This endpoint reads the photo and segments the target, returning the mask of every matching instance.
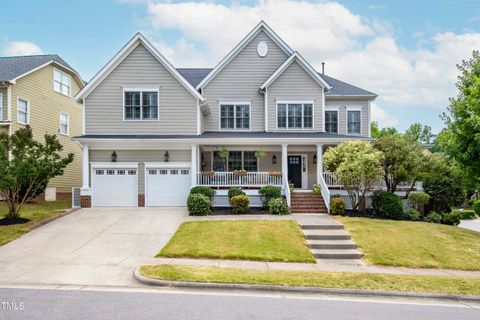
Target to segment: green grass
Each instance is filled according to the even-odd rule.
[[[311,271],[258,270],[229,268],[171,265],[159,265],[155,266],[143,266],[140,271],[142,275],[152,278],[166,280],[217,283],[252,284],[288,286],[306,286],[311,287],[334,288],[362,289],[411,292],[438,293],[472,295],[480,295],[480,278],[472,278],[404,275],[357,273],[342,273]]]
[[[44,201],[36,203],[30,203],[24,206],[20,214],[21,218],[29,219],[28,223],[9,225],[0,225],[0,246],[3,245],[20,237],[29,231],[29,227],[44,220],[62,213],[64,208],[71,208],[71,201],[67,200],[68,201],[56,201],[48,202]],[[6,204],[4,202],[0,202],[0,217],[4,217],[7,212]]]
[[[343,223],[365,255],[364,259],[371,264],[417,268],[437,268],[471,270],[480,270],[480,233],[456,227],[437,224],[418,222],[382,220],[363,218],[341,217],[334,217]]]
[[[308,248],[300,228],[294,221],[276,221],[246,220],[244,221],[214,221],[186,222],[181,225],[173,237],[157,256],[199,258],[248,260],[315,263],[315,259]]]

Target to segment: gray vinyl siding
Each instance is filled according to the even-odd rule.
[[[268,89],[268,121],[269,131],[276,131],[277,121],[276,107],[277,101],[314,101],[314,131],[323,131],[323,110],[322,87],[316,82],[312,78],[295,60],[270,86]],[[286,129],[280,129],[277,131],[286,131]],[[311,129],[303,129],[306,131],[311,131]]]
[[[166,150],[116,150],[118,162],[139,162],[139,166],[137,175],[138,177],[138,194],[144,194],[145,190],[144,186],[145,182],[145,162],[163,162]],[[111,162],[111,154],[114,150],[90,150],[89,152],[90,162]],[[191,150],[169,150],[169,156],[170,162],[191,162]]]
[[[86,119],[86,134],[196,134],[197,101],[185,87],[175,79],[167,69],[140,43],[93,91],[87,98],[85,103]],[[159,121],[123,121],[123,86],[138,87],[144,86],[153,87],[159,87]]]
[[[219,102],[251,102],[251,131],[265,131],[264,118],[264,95],[259,92],[259,87],[288,57],[286,53],[271,40],[271,38],[262,31],[214,78],[203,90],[203,95],[206,99],[210,107],[212,113],[204,118],[204,131],[219,131]],[[268,46],[268,54],[262,58],[257,54],[257,46],[260,41],[266,42]]]
[[[339,121],[339,134],[347,134],[347,107],[361,107],[361,136],[368,136],[369,123],[368,114],[369,113],[368,108],[368,100],[332,100],[327,98],[326,102],[326,107],[339,107],[339,117],[338,115]]]
[[[7,95],[8,90],[5,88],[0,88],[0,94],[2,102],[1,109],[0,121],[7,121],[8,117]]]

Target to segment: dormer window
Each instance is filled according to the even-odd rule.
[[[57,69],[54,69],[54,90],[57,92],[67,96],[70,96],[71,81],[71,77],[67,74]]]
[[[250,130],[250,103],[221,103],[220,106],[220,130]]]
[[[158,98],[158,91],[154,91],[150,89],[146,90],[139,89],[135,90],[124,90],[124,120],[128,121],[135,120],[143,121],[154,120],[158,120],[158,105],[159,107]]]
[[[313,129],[313,102],[278,102],[277,105],[277,129],[297,130],[308,129]]]

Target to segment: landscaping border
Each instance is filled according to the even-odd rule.
[[[265,291],[281,293],[299,293],[326,294],[344,296],[382,297],[389,298],[407,298],[430,299],[435,299],[472,302],[480,302],[480,296],[472,296],[448,294],[424,293],[391,291],[352,289],[328,288],[293,286],[264,285],[252,284],[234,284],[220,283],[198,282],[176,281],[155,279],[143,276],[140,271],[141,266],[134,268],[133,278],[143,284],[151,286],[160,286],[174,288],[214,289],[229,290],[234,289],[238,290],[259,291]]]
[[[36,229],[44,225],[54,221],[56,220],[72,213],[79,210],[81,208],[67,208],[69,209],[64,209],[64,211],[58,215],[57,215],[41,221],[28,227],[28,230],[31,231]]]

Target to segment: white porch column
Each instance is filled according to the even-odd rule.
[[[192,145],[191,148],[191,185],[192,187],[196,186],[197,182],[196,180],[197,178],[197,170],[198,164],[197,150],[198,146],[196,145]]]
[[[316,145],[317,149],[317,184],[319,184],[322,178],[323,172],[323,144],[318,144]]]
[[[87,191],[90,189],[89,184],[89,148],[87,144],[83,145],[82,156],[82,190]]]
[[[287,182],[288,185],[288,157],[287,144],[282,144],[282,151],[281,164],[283,180]]]

